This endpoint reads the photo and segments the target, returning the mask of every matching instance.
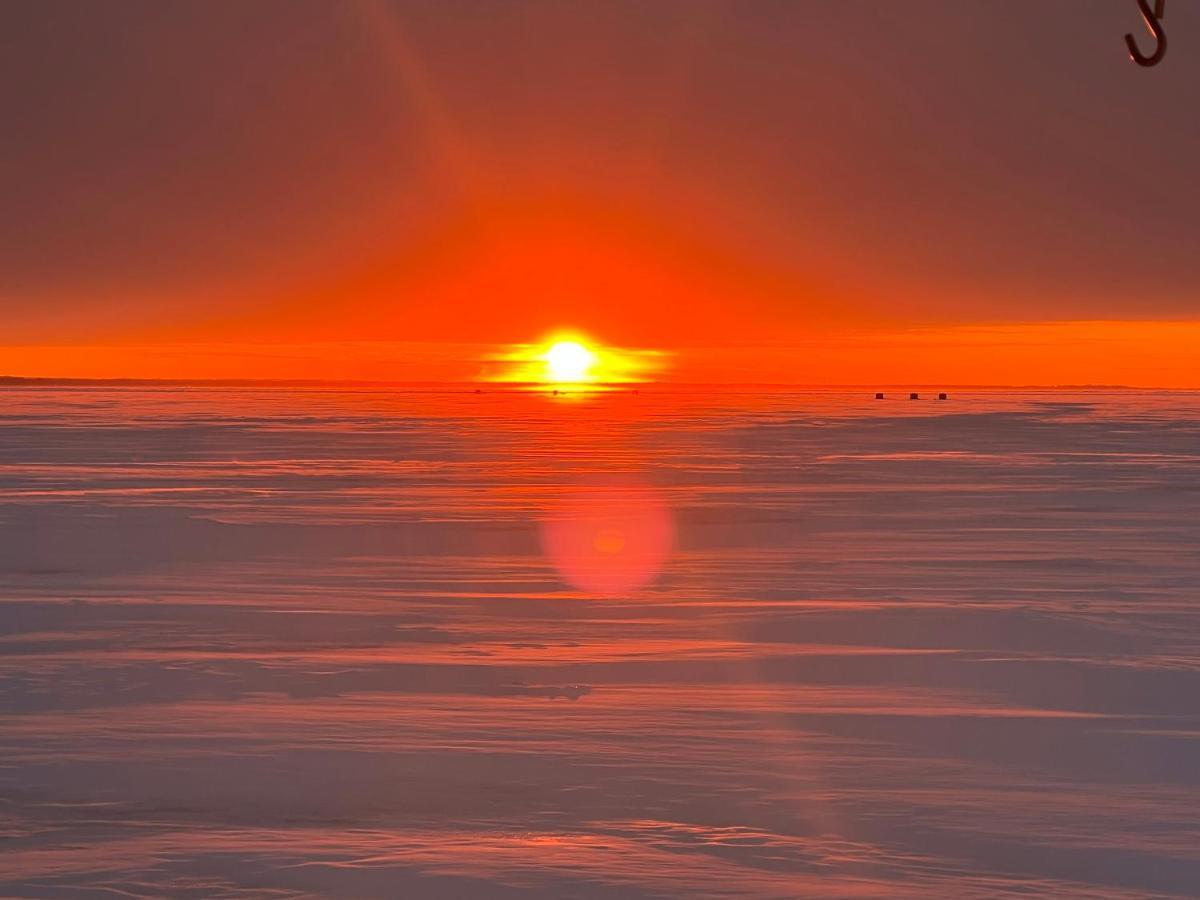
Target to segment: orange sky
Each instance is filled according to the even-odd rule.
[[[1106,383],[1200,387],[1192,360],[1200,315],[1194,116],[1200,55],[1180,53],[1151,73],[1129,66],[1119,41],[1130,16],[1087,2],[865,3],[585,0],[570,4],[509,0],[464,16],[450,5],[384,0],[264,0],[250,8],[131,1],[109,7],[14,7],[0,24],[16,39],[1,90],[12,148],[0,170],[0,374],[61,377],[475,379],[485,360],[562,328],[577,329],[608,345],[665,352],[667,380],[829,383]],[[1171,27],[1200,33],[1200,10],[1178,8]]]
[[[1194,349],[1200,345],[1200,322],[1076,322],[993,326],[968,326],[894,331],[830,333],[776,347],[721,346],[679,348],[656,355],[653,379],[669,383],[772,383],[866,385],[918,384],[1113,385],[1179,388],[1198,388]],[[172,343],[109,345],[29,345],[3,348],[6,370],[11,375],[98,378],[336,379],[395,381],[491,380],[504,373],[494,360],[510,351],[510,345],[321,341],[304,343]]]

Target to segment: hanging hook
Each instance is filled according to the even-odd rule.
[[[1154,11],[1150,7],[1149,0],[1136,0],[1146,25],[1157,41],[1157,46],[1153,54],[1149,56],[1144,55],[1139,49],[1132,35],[1127,33],[1125,39],[1131,59],[1140,65],[1146,67],[1157,65],[1164,57],[1167,47],[1167,39],[1160,20],[1165,16],[1165,0],[1156,0]]]

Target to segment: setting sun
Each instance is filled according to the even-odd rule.
[[[589,372],[597,360],[596,354],[577,341],[560,341],[553,344],[545,354],[545,360],[550,381],[565,383],[576,383],[588,380]]]
[[[485,360],[492,368],[481,373],[481,380],[519,383],[535,386],[553,387],[556,391],[602,391],[615,384],[643,382],[666,368],[668,354],[663,351],[610,346],[574,330],[558,330],[537,343],[511,345],[508,351]]]

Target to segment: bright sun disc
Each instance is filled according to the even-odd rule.
[[[587,379],[589,371],[596,361],[596,356],[590,349],[575,341],[561,341],[552,345],[545,355],[545,359],[550,379],[556,382],[579,382]]]

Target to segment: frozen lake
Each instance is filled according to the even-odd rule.
[[[580,399],[487,390],[120,387],[5,387],[0,401],[0,895],[26,897],[679,898],[1145,896],[1200,895],[1200,395],[1194,393],[951,391],[949,400],[872,399],[873,392],[645,389]]]

